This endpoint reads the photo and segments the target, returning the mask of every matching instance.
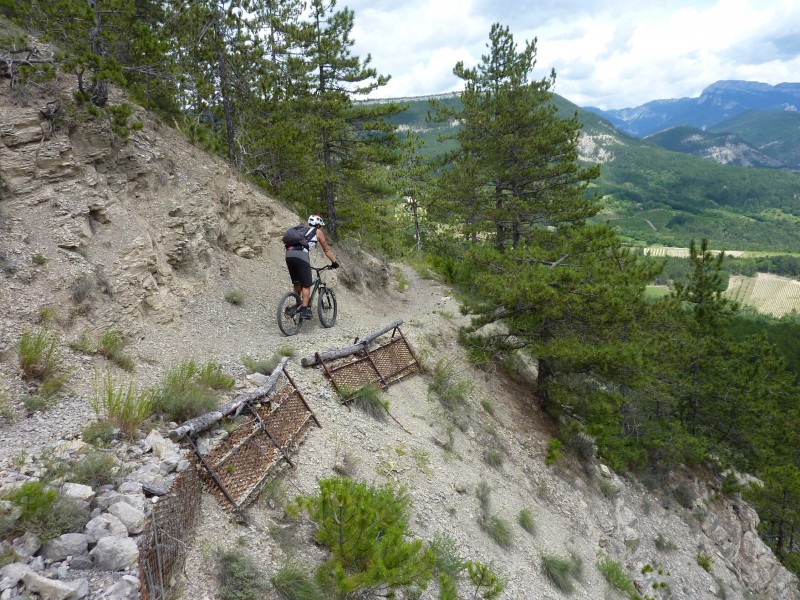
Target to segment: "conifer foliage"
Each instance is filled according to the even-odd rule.
[[[435,559],[431,549],[424,549],[421,540],[408,540],[408,498],[403,492],[388,485],[376,488],[344,478],[330,478],[319,482],[320,494],[302,502],[311,520],[317,524],[316,540],[330,551],[332,557],[318,569],[318,579],[323,588],[333,591],[336,598],[368,597],[370,592],[386,597],[388,593],[413,587],[425,588],[431,578]]]

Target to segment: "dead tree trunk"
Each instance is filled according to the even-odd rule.
[[[369,334],[349,347],[325,352],[312,354],[302,358],[301,363],[304,366],[312,366],[317,363],[317,356],[321,360],[333,360],[345,357],[363,350],[367,344],[384,334],[393,329],[400,326],[404,321],[398,320],[376,331]]]
[[[285,356],[273,371],[265,384],[255,390],[239,396],[216,410],[187,421],[175,429],[169,432],[170,439],[177,442],[185,436],[193,436],[212,427],[224,417],[237,412],[240,408],[244,408],[247,404],[268,396],[284,369],[289,359]]]

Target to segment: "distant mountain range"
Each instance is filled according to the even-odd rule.
[[[690,154],[722,164],[800,171],[800,83],[784,83],[773,86],[768,84],[748,81],[719,81],[707,87],[699,97],[652,101],[637,107],[605,111],[590,106],[584,109],[607,119],[620,131],[636,137],[645,137],[650,141],[666,149]]]
[[[764,83],[748,81],[719,81],[704,89],[698,98],[654,100],[637,107],[604,111],[595,107],[584,107],[584,109],[605,117],[619,130],[637,137],[642,137],[681,125],[691,126],[703,130],[708,129],[750,110],[772,113],[800,111],[800,83],[782,83],[774,86]]]

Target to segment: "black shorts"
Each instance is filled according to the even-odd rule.
[[[310,262],[298,257],[294,257],[286,256],[286,262],[293,285],[298,283],[303,287],[311,287],[312,283],[312,272]]]

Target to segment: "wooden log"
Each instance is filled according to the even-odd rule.
[[[215,410],[185,422],[181,425],[167,434],[172,441],[177,442],[185,436],[195,435],[211,427],[225,417],[237,411],[246,404],[260,399],[268,395],[274,386],[288,361],[288,357],[284,357],[273,371],[264,385],[250,392],[241,395]]]
[[[321,360],[333,360],[351,355],[363,350],[365,346],[378,337],[397,327],[403,323],[402,319],[385,326],[380,329],[369,334],[351,346],[342,349],[312,354],[302,358],[301,364],[306,367],[316,365],[318,355]]]

